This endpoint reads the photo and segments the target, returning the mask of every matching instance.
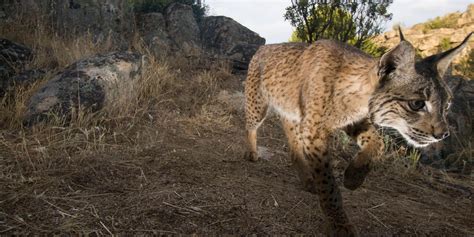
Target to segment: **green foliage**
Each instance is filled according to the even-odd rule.
[[[178,3],[188,5],[192,7],[194,14],[199,21],[202,17],[206,15],[207,11],[207,6],[199,4],[194,0],[128,0],[129,4],[133,8],[135,12],[145,13],[156,12],[164,13],[167,7],[173,3]]]
[[[334,39],[343,42],[349,43],[361,49],[365,42],[373,36],[382,32],[382,24],[393,16],[386,10],[392,1],[384,1],[378,2],[366,0],[354,1],[348,1],[336,0],[327,2],[316,0],[291,0],[292,5],[286,8],[285,19],[289,21],[296,29],[289,41],[301,41],[311,43],[319,39]]]
[[[384,46],[380,46],[373,42],[373,41],[369,39],[365,41],[361,47],[362,50],[367,53],[373,56],[374,57],[381,57],[384,53],[388,51],[388,48]]]
[[[287,40],[290,42],[304,42],[298,35],[298,31],[294,30],[296,31],[293,31],[289,39]]]
[[[442,52],[447,50],[451,48],[451,42],[449,38],[442,38],[439,45],[438,46],[438,52]]]
[[[457,19],[459,18],[459,14],[454,13],[443,17],[436,17],[435,19],[431,20],[424,24],[425,29],[432,30],[432,29],[449,28],[455,28],[457,24]]]

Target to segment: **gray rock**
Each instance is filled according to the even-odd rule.
[[[33,95],[29,101],[24,118],[25,123],[30,125],[40,121],[47,120],[51,114],[64,116],[69,119],[72,112],[80,108],[87,111],[95,112],[108,106],[112,106],[116,101],[127,99],[133,92],[133,86],[137,75],[141,72],[144,61],[144,57],[140,54],[127,52],[117,52],[104,55],[100,55],[79,61],[71,65],[64,70],[43,86]]]
[[[82,36],[89,32],[92,33],[96,41],[101,41],[105,40],[109,37],[117,46],[117,48],[127,48],[128,44],[133,32],[134,20],[133,11],[126,0],[109,0],[105,1],[87,0],[71,0],[67,1],[59,0],[48,0],[52,3],[48,7],[53,9],[47,9],[48,12],[51,12],[51,20],[57,32],[64,37],[73,37]]]
[[[0,39],[0,95],[3,95],[9,86],[11,78],[17,74],[17,72],[23,71],[26,65],[31,61],[33,53],[29,48],[25,46],[11,41],[6,39]]]
[[[154,12],[150,13],[141,14],[137,15],[137,20],[139,31],[141,36],[153,55],[158,58],[163,58],[168,56],[172,54],[172,52],[177,50],[177,46],[170,38],[166,30],[166,20],[163,14]]]
[[[29,69],[31,70],[26,70],[13,77],[10,78],[7,82],[6,92],[7,91],[13,91],[17,87],[27,87],[44,77],[46,73],[47,72],[41,69]]]
[[[184,57],[197,57],[201,56],[202,52],[201,42],[200,35],[200,29],[194,15],[193,10],[191,6],[182,4],[175,3],[166,8],[166,13],[167,31],[169,35],[179,48],[182,53]]]
[[[108,0],[104,1],[90,0],[44,0],[40,1],[34,0],[22,0],[20,1],[0,1],[0,10],[3,10],[6,15],[4,18],[8,20],[10,24],[14,24],[18,17],[22,20],[26,19],[31,20],[40,20],[43,22],[58,34],[66,38],[73,38],[91,33],[95,41],[99,42],[105,40],[110,39],[116,48],[124,49],[128,48],[130,40],[133,36],[134,18],[133,10],[128,0]]]
[[[251,59],[260,46],[265,45],[265,39],[229,17],[221,16],[210,16],[204,18],[201,23],[201,37],[205,47],[210,49],[221,55],[224,55],[234,61],[234,69],[246,70]]]

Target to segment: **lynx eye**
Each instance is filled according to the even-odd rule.
[[[409,101],[408,104],[411,110],[412,109],[414,111],[418,111],[422,110],[425,106],[425,101],[421,100],[412,100],[414,101]]]

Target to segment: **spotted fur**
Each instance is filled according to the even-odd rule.
[[[312,44],[294,43],[267,45],[260,48],[251,61],[245,86],[246,112],[247,150],[244,157],[252,161],[258,160],[257,143],[257,130],[266,116],[268,109],[273,108],[280,116],[290,146],[290,155],[305,189],[318,195],[321,208],[327,222],[327,234],[333,236],[350,236],[355,234],[354,228],[351,224],[343,208],[341,195],[332,172],[330,157],[327,147],[328,137],[337,129],[345,129],[348,134],[356,139],[361,149],[349,165],[345,172],[344,186],[354,190],[362,184],[369,170],[372,158],[381,156],[383,143],[373,124],[395,128],[414,146],[424,146],[440,140],[447,135],[446,110],[451,98],[451,93],[442,79],[451,60],[465,45],[471,33],[460,46],[443,53],[415,62],[415,50],[411,44],[402,38],[400,44],[378,59],[373,58],[353,47],[333,41],[321,40]],[[416,110],[421,104],[423,108]]]

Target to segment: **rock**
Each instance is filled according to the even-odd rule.
[[[5,92],[7,92],[11,94],[13,94],[15,90],[15,88],[20,87],[26,88],[44,77],[46,73],[44,70],[38,69],[31,69],[22,72],[15,76],[10,78],[6,83]]]
[[[64,37],[70,37],[85,36],[88,32],[92,33],[96,41],[103,41],[110,38],[117,47],[122,49],[128,47],[129,40],[132,36],[134,23],[134,17],[132,9],[127,0],[109,0],[105,1],[85,0],[71,0],[67,1],[59,0],[49,0],[51,4],[47,10],[52,13],[51,20],[57,32]]]
[[[455,24],[449,28],[441,28],[431,29],[424,23],[417,24],[409,28],[403,29],[404,36],[409,41],[418,49],[421,56],[424,57],[438,53],[440,49],[440,44],[443,42],[449,41],[451,46],[458,45],[469,33],[474,31],[474,3],[468,6],[466,11],[462,13],[457,12],[449,14],[439,19],[456,19]],[[374,38],[374,42],[381,46],[388,48],[392,48],[399,43],[398,29],[396,29],[385,33]],[[469,50],[474,49],[474,41],[470,41],[468,45],[453,62],[458,63],[462,61],[468,54]]]
[[[200,34],[200,30],[191,6],[177,3],[173,3],[166,10],[167,31],[170,37],[179,47],[181,51],[185,57],[199,57],[202,53]]]
[[[116,52],[104,55],[100,55],[79,61],[71,65],[48,82],[36,91],[30,99],[27,108],[24,118],[24,123],[30,125],[40,121],[44,121],[52,114],[60,116],[65,116],[68,120],[71,116],[71,113],[80,109],[93,112],[112,105],[118,101],[128,100],[129,96],[133,96],[133,85],[137,76],[141,71],[144,62],[144,58],[141,54],[126,52]]]
[[[84,36],[88,34],[92,34],[94,40],[98,42],[110,39],[116,48],[124,49],[128,48],[130,40],[133,35],[134,23],[134,15],[133,10],[128,0],[109,0],[105,1],[87,0],[44,0],[40,1],[32,0],[23,0],[19,1],[0,1],[0,10],[4,11],[6,20],[12,24],[19,20],[27,20],[33,22],[40,21],[55,31],[54,33],[69,39],[73,39],[79,36]]]
[[[458,19],[457,24],[461,26],[462,26],[466,25],[471,24],[474,22],[474,4],[470,4],[472,5],[469,5],[467,11],[466,11],[460,15],[462,16]]]
[[[170,55],[173,51],[177,50],[177,46],[170,38],[166,30],[166,20],[163,14],[154,12],[152,13],[148,13],[137,15],[137,19],[139,30],[141,36],[153,55],[158,58],[164,58]]]
[[[453,91],[454,97],[450,111],[448,114],[448,121],[450,125],[450,136],[441,142],[432,145],[422,150],[422,158],[429,163],[434,161],[441,160],[446,168],[455,168],[460,170],[464,168],[464,165],[470,165],[473,161],[469,159],[474,156],[472,148],[474,137],[473,129],[474,127],[474,80],[466,80],[459,76],[451,76],[447,78],[448,84]]]
[[[4,94],[8,87],[10,82],[11,77],[15,76],[19,71],[23,71],[27,64],[31,61],[33,54],[31,50],[27,47],[23,45],[13,42],[9,40],[0,38],[0,96]]]
[[[212,50],[221,55],[225,55],[230,59],[234,61],[234,66],[236,69],[243,70],[247,69],[249,63],[252,57],[260,46],[265,44],[265,39],[261,37],[256,33],[252,31],[230,18],[223,16],[210,16],[204,18],[201,23],[201,36],[204,46]]]

